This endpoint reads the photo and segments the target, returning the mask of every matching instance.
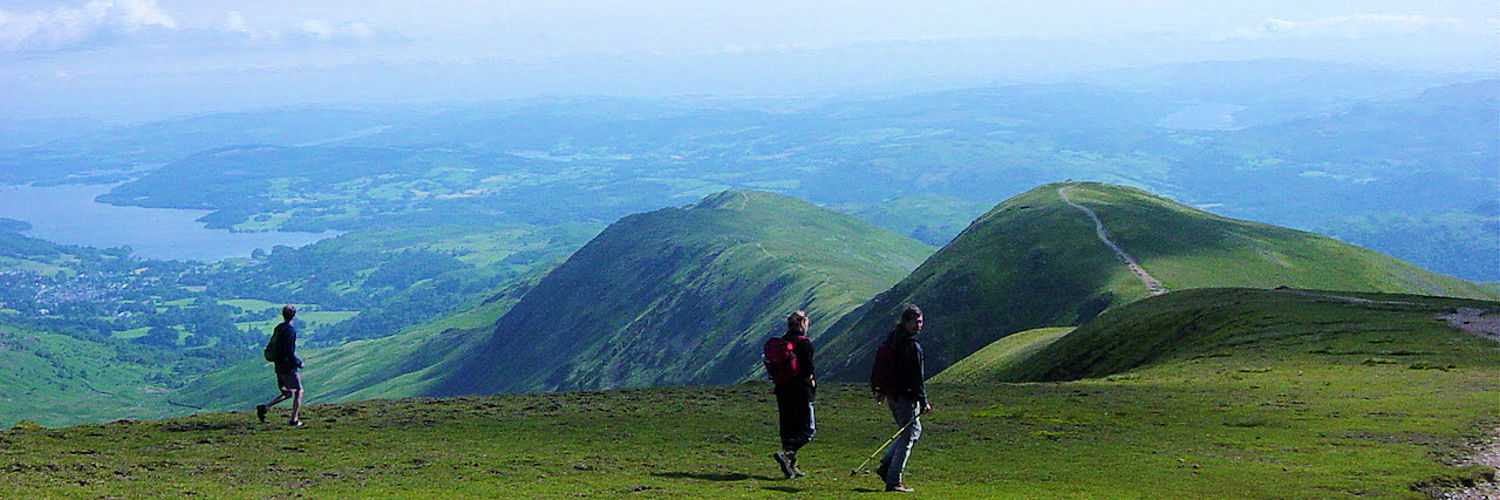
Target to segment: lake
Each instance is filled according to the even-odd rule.
[[[234,257],[247,257],[256,248],[268,250],[275,245],[296,247],[341,234],[333,231],[320,233],[284,232],[237,233],[221,229],[211,229],[195,220],[211,212],[207,210],[166,209],[116,206],[94,201],[96,197],[112,189],[114,185],[69,185],[44,187],[0,185],[0,216],[28,222],[34,227],[23,234],[58,243],[104,248],[129,245],[136,256],[154,259],[213,261]]]

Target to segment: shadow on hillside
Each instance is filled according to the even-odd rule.
[[[656,477],[674,479],[688,479],[706,481],[714,481],[718,482],[751,480],[770,481],[775,479],[767,476],[751,475],[741,473],[733,472],[697,473],[683,472],[668,472],[664,473],[652,473],[651,475]]]

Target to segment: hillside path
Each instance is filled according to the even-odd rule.
[[[1500,311],[1466,308],[1457,308],[1451,313],[1438,317],[1454,328],[1486,338],[1500,342]],[[1500,426],[1490,432],[1490,437],[1472,446],[1473,453],[1461,463],[1486,467],[1500,472]],[[1442,498],[1453,500],[1473,500],[1500,499],[1500,481],[1491,481],[1478,484],[1471,487],[1447,493]]]
[[[1058,189],[1058,193],[1066,203],[1082,211],[1094,222],[1098,239],[1111,248],[1120,260],[1126,264],[1132,274],[1138,278],[1146,287],[1151,295],[1159,295],[1169,291],[1160,281],[1151,275],[1130,255],[1121,248],[1114,240],[1111,234],[1094,211],[1071,200],[1067,192],[1072,186],[1065,186]]]

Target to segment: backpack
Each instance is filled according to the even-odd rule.
[[[874,364],[872,368],[869,382],[872,390],[880,394],[893,395],[904,393],[907,389],[899,375],[897,356],[897,350],[900,344],[900,340],[891,340],[882,343],[876,350]]]
[[[795,341],[780,337],[773,337],[766,341],[763,347],[763,363],[767,372],[773,381],[778,384],[788,383],[799,378],[800,368],[794,352]],[[800,336],[795,339],[805,339]]]
[[[263,351],[264,359],[269,362],[275,362],[279,360],[279,355],[278,342],[280,333],[279,330],[273,333]]]

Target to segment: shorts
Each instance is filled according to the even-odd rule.
[[[276,372],[278,387],[283,390],[301,390],[302,388],[299,375],[295,370],[291,372]]]

